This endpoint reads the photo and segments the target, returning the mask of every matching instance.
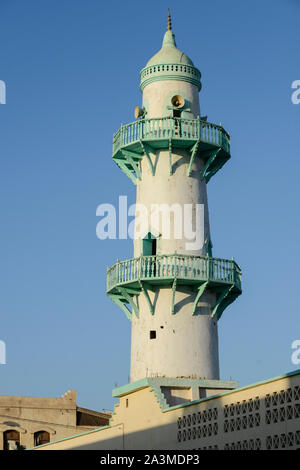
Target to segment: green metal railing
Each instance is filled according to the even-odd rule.
[[[162,118],[142,119],[126,125],[123,125],[113,137],[113,156],[122,148],[141,140],[161,140],[178,139],[184,141],[199,141],[221,147],[225,152],[230,153],[230,139],[229,135],[221,126],[197,119],[190,119],[166,117]]]
[[[114,287],[143,280],[144,281],[159,280],[178,279],[192,281],[210,281],[218,283],[234,284],[241,291],[241,270],[235,261],[209,257],[173,254],[170,255],[142,256],[138,258],[134,258],[124,261],[120,261],[107,270],[107,292],[111,291]]]

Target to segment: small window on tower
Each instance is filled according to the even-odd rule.
[[[143,256],[155,256],[157,253],[157,240],[149,231],[147,235],[143,240]]]
[[[151,330],[150,333],[150,339],[156,339],[156,331],[155,330]]]

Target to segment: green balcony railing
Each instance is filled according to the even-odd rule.
[[[227,284],[232,284],[239,290],[241,290],[241,270],[235,261],[209,257],[182,255],[176,253],[171,255],[142,256],[140,257],[118,262],[107,270],[107,292],[111,292],[116,287],[141,281],[158,281],[171,280],[176,277],[178,280],[189,281],[189,283],[204,281],[210,281],[214,283]]]
[[[200,141],[204,143],[211,144],[222,148],[226,153],[230,154],[230,136],[221,126],[197,119],[189,119],[168,117],[160,118],[142,119],[123,126],[113,135],[113,156],[122,148],[140,141],[146,141],[178,139],[184,141],[191,141],[190,146],[195,141]]]

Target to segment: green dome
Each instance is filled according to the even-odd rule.
[[[140,71],[140,88],[142,92],[147,85],[156,81],[169,80],[185,81],[197,86],[199,92],[201,89],[201,73],[194,65],[187,55],[182,52],[177,48],[174,35],[171,26],[171,18],[169,12],[168,17],[168,29],[164,36],[162,47],[148,62],[144,68]]]
[[[179,50],[176,46],[175,37],[172,31],[168,30],[164,36],[162,47],[159,52],[158,52],[150,59],[146,65],[146,67],[154,65],[165,64],[181,64],[194,66],[193,62],[189,58],[188,56]]]

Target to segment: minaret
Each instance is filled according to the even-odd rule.
[[[228,134],[221,126],[210,123],[200,115],[199,95],[201,74],[188,57],[177,48],[168,13],[168,26],[160,51],[151,58],[140,74],[140,86],[143,96],[142,108],[136,106],[135,113],[136,121],[122,126],[113,138],[113,159],[137,187],[136,237],[134,241],[134,258],[116,263],[107,273],[107,294],[123,309],[132,325],[130,382],[149,377],[187,378],[219,380],[218,322],[225,308],[241,294],[241,271],[235,261],[213,258],[209,222],[207,196],[207,183],[230,157],[230,139]],[[195,235],[192,241],[190,228]]]

